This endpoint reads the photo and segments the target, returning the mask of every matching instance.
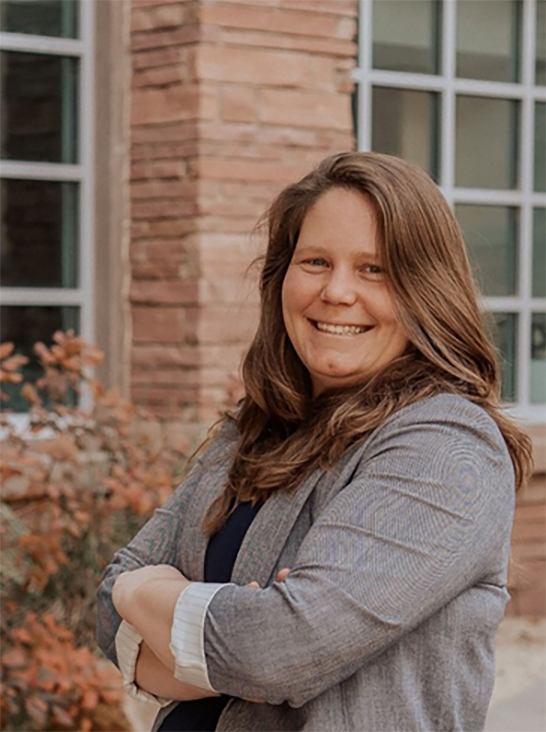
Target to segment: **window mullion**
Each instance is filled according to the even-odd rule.
[[[372,51],[373,47],[372,34],[373,11],[372,0],[361,0],[360,9],[359,36],[359,49],[360,81],[358,102],[359,106],[359,150],[371,151],[371,136],[372,114],[371,104],[372,94],[371,84],[372,62]]]
[[[80,190],[79,215],[79,282],[82,293],[82,307],[80,319],[80,329],[82,337],[89,341],[95,341],[95,321],[93,303],[93,294],[95,283],[94,244],[94,110],[95,81],[94,76],[94,31],[95,23],[94,14],[95,10],[94,3],[84,0],[80,6],[80,23],[81,35],[85,50],[81,60],[80,69],[79,120],[79,141],[78,158],[84,172]]]
[[[519,206],[523,203],[523,193],[519,190],[501,190],[489,189],[457,188],[454,194],[455,203],[477,203],[494,205]]]
[[[81,306],[82,302],[82,294],[80,288],[53,288],[35,287],[31,288],[13,287],[2,287],[2,306],[77,306]]]
[[[442,57],[441,66],[441,72],[443,77],[442,108],[440,127],[440,179],[442,190],[449,204],[453,207],[454,201],[455,173],[455,92],[454,82],[455,72],[455,33],[456,23],[455,0],[444,0],[442,8],[441,23],[442,23],[441,40]]]
[[[483,296],[481,299],[481,303],[484,308],[497,312],[503,312],[507,311],[512,312],[518,312],[524,307],[525,303],[522,297],[514,296]],[[535,298],[534,305],[537,311],[546,310],[546,299],[542,298]]]
[[[441,91],[443,87],[442,79],[436,75],[422,74],[407,72],[399,72],[374,69],[369,69],[367,76],[372,84],[397,88],[420,89],[434,91]]]
[[[23,161],[0,161],[0,177],[17,179],[55,181],[73,181],[77,182],[83,179],[84,173],[83,167],[80,165],[53,163],[39,163]]]
[[[32,53],[42,53],[50,55],[73,56],[81,56],[84,52],[84,43],[79,39],[72,39],[43,36],[19,33],[0,32],[0,49],[7,51],[16,51]],[[87,3],[82,2],[82,10]]]
[[[534,0],[525,0],[523,4],[523,38],[522,47],[526,50],[522,59],[522,85],[523,95],[521,112],[520,157],[521,162],[520,177],[520,185],[523,196],[519,236],[519,262],[518,293],[523,303],[519,320],[518,347],[518,402],[524,406],[529,404],[531,353],[531,294],[532,272],[533,218],[530,196],[533,190],[534,113],[533,90],[534,83],[535,35],[534,21],[536,8]]]

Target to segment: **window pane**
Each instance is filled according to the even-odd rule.
[[[3,159],[29,161],[75,163],[77,155],[76,113],[77,107],[77,65],[76,59],[51,55],[14,52],[1,52],[3,113],[0,134],[0,154]]]
[[[75,332],[79,332],[79,308],[55,306],[51,307],[35,306],[1,306],[0,311],[0,342],[13,342],[15,346],[15,353],[27,356],[30,360],[22,371],[25,378],[33,382],[42,374],[37,360],[33,353],[33,346],[38,340],[50,345],[52,336],[58,330],[66,331],[72,328]],[[28,406],[25,400],[17,396],[19,389],[17,385],[3,385],[3,389],[11,399],[4,404],[8,408],[15,411],[27,411]]]
[[[530,401],[534,404],[546,403],[546,313],[533,313],[531,327],[531,363],[530,386]]]
[[[533,251],[532,274],[532,297],[546,297],[546,209],[535,209],[533,216]]]
[[[59,37],[75,38],[77,33],[77,17],[79,0],[2,0],[0,7],[0,31]]]
[[[538,85],[546,85],[546,0],[537,0],[537,5],[536,9],[537,13],[536,30],[536,52],[535,75],[535,83]]]
[[[418,164],[436,179],[438,175],[438,94],[428,92],[378,87],[374,87],[372,94],[372,150],[398,156]]]
[[[456,114],[456,185],[464,187],[500,189],[516,188],[517,173],[516,156],[518,137],[518,103],[510,100],[486,98],[462,95],[457,97]]]
[[[440,3],[432,0],[375,0],[373,4],[373,67],[382,69],[422,73],[437,73],[439,53],[439,15]]]
[[[534,155],[535,166],[534,171],[534,190],[541,192],[546,191],[546,103],[542,102],[535,104],[535,108]]]
[[[457,5],[457,77],[510,82],[518,80],[518,67],[520,28],[520,11],[521,3],[515,0],[458,0]]]
[[[77,287],[77,230],[78,187],[75,183],[46,181],[5,179],[1,181],[2,235],[0,246],[0,285],[15,287]]]
[[[493,339],[498,352],[502,375],[502,397],[504,401],[512,402],[516,400],[516,376],[517,332],[517,315],[510,313],[491,313],[493,324]]]
[[[517,270],[517,236],[516,209],[507,207],[474,205],[456,205],[455,212],[464,234],[476,279],[483,294],[487,296],[508,296],[516,294]]]

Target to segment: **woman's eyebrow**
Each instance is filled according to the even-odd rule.
[[[329,249],[320,245],[309,244],[305,245],[297,246],[296,251],[300,253],[303,252],[309,252],[328,253]]]
[[[305,254],[309,253],[330,255],[333,251],[329,248],[320,245],[308,244],[306,245],[298,246],[294,252],[298,254]],[[381,261],[381,255],[377,252],[368,252],[360,250],[355,252],[355,259],[361,259],[367,262],[371,261],[376,263]]]

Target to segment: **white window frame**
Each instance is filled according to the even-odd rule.
[[[519,259],[517,296],[503,297],[482,297],[482,307],[490,312],[515,313],[518,317],[517,340],[516,388],[517,402],[506,406],[517,418],[532,424],[543,424],[546,420],[546,405],[530,404],[531,330],[532,313],[546,312],[546,298],[531,297],[533,232],[533,207],[546,207],[546,196],[533,190],[534,103],[538,101],[546,101],[546,87],[534,86],[535,58],[535,12],[536,0],[523,0],[521,50],[522,57],[521,82],[507,83],[457,78],[455,72],[456,50],[456,2],[462,0],[442,0],[440,74],[426,74],[386,71],[372,68],[372,0],[359,0],[359,59],[353,77],[358,86],[357,105],[357,140],[358,150],[371,151],[372,103],[372,87],[378,86],[421,91],[438,92],[440,101],[439,150],[440,157],[439,186],[451,207],[460,204],[492,204],[518,207],[520,213],[518,248]],[[455,169],[456,97],[460,94],[514,100],[520,102],[520,117],[518,161],[519,187],[514,190],[468,189],[455,186]]]
[[[77,39],[58,38],[27,34],[0,32],[0,49],[6,51],[26,52],[40,54],[66,56],[79,59],[77,132],[78,136],[78,162],[74,164],[46,163],[0,160],[0,178],[71,182],[79,183],[78,221],[78,287],[71,288],[21,287],[3,287],[1,301],[2,306],[75,306],[79,308],[80,336],[87,341],[95,342],[94,293],[95,272],[94,261],[94,160],[95,106],[94,39],[95,17],[94,0],[79,0],[79,31]]]

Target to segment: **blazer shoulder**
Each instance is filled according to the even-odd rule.
[[[407,441],[425,441],[429,446],[434,442],[440,450],[449,448],[455,440],[460,446],[463,442],[472,449],[473,445],[480,452],[484,450],[490,455],[494,455],[500,463],[511,468],[511,461],[506,443],[497,424],[484,408],[459,395],[444,393],[421,400],[399,410],[393,414],[381,425],[374,432],[365,444],[365,448],[375,450],[378,444],[399,437]]]
[[[198,455],[196,464],[207,464],[227,461],[232,457],[240,437],[240,433],[233,419],[227,419],[214,430],[212,434],[208,436],[204,443],[198,450]]]
[[[465,427],[470,430],[489,435],[503,441],[500,431],[495,421],[484,408],[459,395],[446,393],[442,393],[419,401],[402,408],[390,416],[381,427],[395,427],[412,424],[441,424]]]

